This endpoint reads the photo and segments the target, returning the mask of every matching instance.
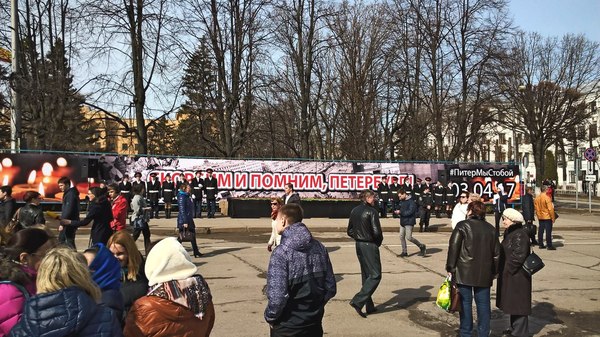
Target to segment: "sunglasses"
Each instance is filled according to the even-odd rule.
[[[272,207],[274,205],[278,205],[278,203],[271,203]]]

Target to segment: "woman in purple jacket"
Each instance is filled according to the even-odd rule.
[[[25,301],[31,296],[36,295],[36,288],[35,284],[36,280],[37,270],[42,259],[45,255],[47,251],[53,247],[54,242],[45,230],[37,228],[27,228],[16,233],[8,242],[6,246],[2,248],[0,262],[0,337],[6,336],[12,328],[19,320],[22,314]]]

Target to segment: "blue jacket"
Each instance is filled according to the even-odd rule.
[[[189,194],[180,190],[177,195],[178,211],[177,222],[177,226],[180,231],[183,230],[183,224],[188,224],[188,229],[195,232],[195,226],[193,218],[194,214],[194,207],[193,202]]]
[[[36,295],[26,302],[23,316],[17,325],[11,330],[10,337],[29,337],[33,336],[46,337],[60,337],[64,336],[81,337],[123,337],[122,331],[117,318],[113,311],[101,305],[95,303],[93,299],[78,287],[69,287],[55,292]]]
[[[399,207],[400,213],[400,225],[404,227],[405,226],[410,225],[414,226],[416,223],[416,216],[418,208],[415,201],[409,196],[407,196],[407,199],[399,201],[400,205]]]
[[[272,253],[268,269],[267,282],[267,291],[268,303],[264,316],[267,322],[293,328],[301,328],[321,324],[324,313],[324,306],[336,293],[336,285],[332,266],[326,249],[320,242],[312,238],[311,234],[303,223],[295,223],[286,228],[282,235],[281,243]]]

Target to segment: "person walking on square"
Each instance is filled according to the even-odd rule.
[[[387,210],[390,198],[390,191],[389,186],[387,182],[387,176],[384,175],[378,185],[377,189],[377,193],[379,198],[380,208],[380,214],[381,218],[386,218],[387,216]]]
[[[277,227],[277,218],[279,210],[283,204],[283,200],[278,197],[271,197],[270,203],[271,211],[271,217],[272,221],[271,224],[272,230],[271,235],[268,242],[267,248],[270,253],[275,247],[280,246],[281,236],[278,232]]]
[[[129,175],[125,174],[122,181],[120,182],[118,186],[122,196],[125,198],[127,204],[128,210],[129,212],[129,206],[131,202],[132,196],[132,191],[131,193],[132,186],[131,182],[129,180]]]
[[[192,195],[194,206],[194,218],[202,218],[202,202],[203,196],[204,180],[202,177],[202,171],[198,169],[195,173],[195,177],[191,180],[190,185],[192,188]],[[180,186],[177,186],[178,191]]]
[[[150,210],[144,197],[144,184],[133,184],[132,190],[133,198],[130,205],[132,212],[130,220],[133,227],[133,231],[132,235],[134,242],[139,238],[140,234],[143,234],[146,257],[148,253],[151,243],[150,239],[151,235],[149,227],[149,216]]]
[[[297,204],[289,204],[281,207],[277,217],[277,231],[282,237],[280,246],[271,253],[267,276],[267,293],[268,303],[264,314],[265,320],[270,324],[270,336],[303,336],[318,337],[323,336],[322,320],[326,303],[337,294],[336,283],[331,263],[326,249],[323,244],[313,238],[310,232],[302,222],[303,216],[302,208]]]
[[[105,190],[98,187],[93,187],[88,191],[89,205],[85,218],[81,220],[71,220],[61,218],[59,230],[65,230],[72,227],[76,228],[87,225],[93,221],[90,236],[90,241],[92,245],[99,243],[106,244],[113,232],[110,225],[113,219],[113,215],[111,205],[107,197]]]
[[[465,191],[461,191],[458,202],[454,207],[452,211],[452,215],[451,222],[452,229],[454,229],[459,222],[467,219],[467,210],[469,202],[469,196],[470,198],[469,192]]]
[[[417,205],[420,205],[420,221],[419,223],[420,227],[419,232],[428,232],[429,230],[428,228],[430,223],[431,211],[433,204],[433,199],[428,186],[424,185],[423,191],[420,193],[421,197],[421,202]]]
[[[398,179],[395,175],[393,178],[392,176],[392,182],[389,186],[389,188],[392,206],[392,211],[398,210],[399,206],[398,191],[400,190],[402,186],[398,183]],[[398,216],[394,211],[393,216],[393,218],[398,218]]]
[[[495,232],[494,226],[485,221],[486,208],[482,202],[475,201],[468,204],[468,219],[459,222],[451,234],[446,264],[446,270],[458,286],[461,295],[460,328],[459,333],[461,337],[472,337],[473,324],[472,303],[474,298],[477,308],[477,327],[478,337],[489,337],[490,331],[491,308],[490,301],[490,288],[497,273],[501,251],[501,247]]]
[[[419,247],[420,251],[419,255],[424,257],[426,254],[426,245],[421,243],[416,239],[411,236],[416,222],[416,214],[418,210],[416,203],[402,188],[398,193],[400,204],[399,210],[396,211],[400,218],[400,239],[402,247],[402,252],[399,257],[408,257],[406,240],[407,240]]]
[[[172,205],[173,199],[174,201],[176,190],[175,192],[175,187],[174,183],[171,179],[170,172],[165,175],[166,180],[162,184],[162,195],[164,203],[165,215],[166,218],[169,219],[171,218]]]
[[[510,315],[510,329],[503,332],[512,336],[526,337],[530,336],[528,329],[528,317],[531,313],[532,285],[532,277],[522,267],[530,251],[530,241],[529,234],[523,225],[524,219],[522,215],[515,209],[509,208],[504,211],[502,217],[503,228],[505,229],[502,244],[503,253],[501,256],[499,274],[497,282],[496,301],[496,306],[506,314]]]
[[[376,196],[374,192],[370,190],[363,190],[360,196],[362,203],[354,208],[351,213],[347,230],[347,235],[355,240],[355,244],[356,252],[360,266],[362,279],[362,286],[360,290],[351,300],[350,304],[361,317],[366,318],[368,314],[373,313],[377,311],[372,300],[372,295],[376,290],[381,280],[381,264],[379,248],[383,240],[383,236],[379,219],[378,213],[375,207]],[[366,313],[362,311],[362,307],[366,307]]]
[[[535,215],[535,211],[533,193],[533,188],[527,186],[526,193],[522,196],[521,200],[522,204],[522,213],[524,220],[524,224],[523,222],[524,227],[528,230],[531,242],[534,245],[538,245],[536,238],[536,233],[534,225]]]
[[[206,170],[207,175],[204,181],[204,192],[206,196],[207,204],[208,211],[207,218],[215,218],[216,206],[216,197],[218,193],[218,183],[217,179],[213,175],[213,169],[210,168]]]
[[[67,177],[61,177],[58,181],[58,187],[63,192],[62,203],[62,208],[60,218],[61,220],[65,219],[73,221],[79,220],[80,205],[79,202],[79,193],[77,189],[71,186],[71,180]],[[58,236],[59,243],[64,244],[76,250],[75,241],[75,235],[78,227],[70,226],[59,226],[59,238]]]
[[[452,218],[454,206],[456,205],[456,196],[454,190],[455,183],[451,181],[449,181],[445,190],[445,204],[447,217],[451,219]]]
[[[161,184],[157,175],[158,174],[154,172],[150,174],[151,181],[147,183],[147,192],[148,198],[152,212],[151,213],[150,218],[159,218],[159,200],[161,193]]]
[[[119,185],[113,183],[108,185],[108,193],[111,204],[113,219],[110,223],[110,226],[113,232],[115,232],[126,229],[126,225],[127,213],[128,206],[126,198],[120,193]]]
[[[292,183],[288,183],[284,185],[284,194],[281,198],[283,199],[284,203],[284,204],[288,204],[292,203],[301,204],[301,199],[298,193],[294,191],[294,186]]]
[[[535,198],[534,203],[535,212],[539,223],[538,236],[539,248],[546,248],[549,250],[556,250],[552,242],[552,228],[555,221],[555,210],[550,196],[548,196],[546,192],[549,186],[545,185],[542,185],[540,194]],[[544,232],[546,232],[546,246],[543,241]]]

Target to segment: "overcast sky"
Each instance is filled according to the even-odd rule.
[[[515,24],[526,31],[536,31],[545,36],[562,36],[568,33],[583,33],[591,40],[600,42],[600,0],[510,0],[510,11],[514,18]]]

